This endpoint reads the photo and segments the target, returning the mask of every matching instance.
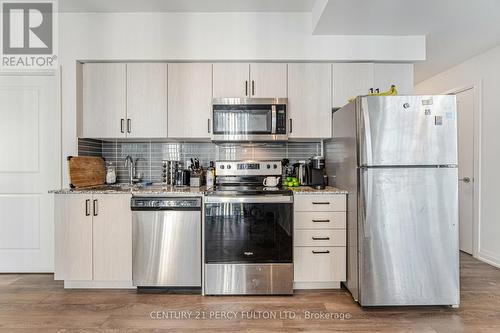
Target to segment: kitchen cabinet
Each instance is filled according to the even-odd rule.
[[[126,64],[120,63],[87,63],[83,65],[83,102],[81,119],[82,121],[82,131],[81,136],[88,138],[126,138]]]
[[[132,281],[132,216],[130,208],[131,195],[125,194],[55,194],[55,278],[70,281]]]
[[[349,102],[348,100],[359,95],[365,95],[370,93],[370,89],[377,90],[381,92],[388,90],[392,84],[396,85],[399,94],[413,94],[413,64],[351,63],[335,63],[333,66],[333,107],[341,107]]]
[[[287,63],[217,63],[213,65],[213,98],[220,98],[229,97],[238,98],[287,98]]]
[[[178,139],[198,139],[210,137],[210,130],[212,99],[212,64],[202,63],[176,63],[168,65],[168,137]]]
[[[341,282],[346,280],[346,194],[314,194],[310,195],[294,195],[294,288],[299,289],[339,288]]]
[[[127,108],[126,112],[127,126],[126,138],[167,138],[167,71],[168,65],[161,63],[132,63],[127,65]]]
[[[82,66],[83,76],[82,124],[80,137],[91,138],[167,138],[167,64],[153,63],[87,63]]]
[[[331,64],[309,63],[292,63],[288,65],[288,108],[290,121],[289,126],[289,139],[331,138],[332,134],[331,111],[332,86]]]

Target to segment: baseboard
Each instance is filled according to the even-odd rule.
[[[32,274],[43,274],[54,273],[54,267],[42,266],[40,267],[23,268],[15,267],[1,267],[0,269],[0,273],[5,273]]]
[[[67,289],[136,289],[136,287],[132,285],[132,281],[70,281],[64,280],[64,288]]]
[[[497,255],[489,251],[480,249],[477,255],[477,259],[481,260],[482,261],[498,268],[500,268],[500,257]]]
[[[333,281],[331,282],[294,282],[294,289],[339,289],[340,287],[340,282],[338,281]]]

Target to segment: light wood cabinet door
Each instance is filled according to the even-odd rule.
[[[414,85],[413,80],[413,64],[374,64],[374,88],[378,88],[380,92],[388,90],[393,83],[395,85],[399,95],[412,94]]]
[[[348,103],[348,100],[357,96],[368,94],[374,83],[374,65],[371,63],[335,63],[333,66],[333,107],[341,107]]]
[[[92,199],[93,235],[93,279],[97,281],[132,281],[132,216],[130,206],[131,196],[126,194],[94,194]]]
[[[190,139],[209,138],[210,134],[211,109],[212,105],[212,64],[202,63],[176,63],[168,65],[168,137],[179,139],[186,138]]]
[[[92,229],[91,198],[91,194],[55,194],[55,279],[74,280],[92,280]]]
[[[332,134],[332,122],[331,99],[332,94],[331,83],[331,64],[298,63],[288,64],[288,108],[291,121],[288,125],[289,127],[289,138],[303,139],[316,138],[331,138]]]
[[[250,63],[250,97],[255,98],[287,98],[287,63]]]
[[[342,281],[346,280],[346,247],[294,247],[294,282],[321,282]]]
[[[82,126],[82,137],[91,138],[122,138],[126,136],[125,122],[126,114],[126,64],[120,63],[88,63],[83,65],[83,102]]]
[[[216,98],[227,98],[225,97],[240,98],[249,97],[250,92],[249,91],[250,87],[249,78],[249,63],[213,63],[213,97]]]
[[[167,71],[168,65],[163,63],[131,63],[127,65],[127,138],[167,138]]]

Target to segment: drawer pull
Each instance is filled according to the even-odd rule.
[[[330,252],[329,250],[323,251],[314,251],[313,249],[312,253],[315,254],[329,254]]]
[[[330,240],[330,237],[312,237],[312,240]]]
[[[328,205],[331,203],[329,202],[312,202],[313,205]]]
[[[331,221],[328,219],[324,219],[322,220],[312,220],[312,222],[317,223],[327,223]]]

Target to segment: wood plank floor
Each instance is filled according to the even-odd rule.
[[[161,331],[180,332],[198,331],[205,332],[306,332],[346,331],[353,332],[500,332],[500,270],[462,254],[461,259],[461,306],[458,310],[445,307],[361,308],[353,302],[349,293],[345,290],[329,291],[299,291],[294,296],[272,297],[251,296],[247,297],[207,297],[192,295],[141,294],[131,290],[64,290],[61,281],[53,281],[53,274],[0,274],[0,332],[41,332],[70,331],[93,332],[97,331],[114,332],[157,332]],[[333,313],[346,316],[343,320],[338,318],[327,319],[323,318],[307,319],[305,311],[320,313]],[[205,313],[206,319],[167,318],[170,314],[179,315],[183,313],[193,315]],[[237,319],[207,318],[233,311],[237,313]],[[280,315],[297,316],[294,318],[279,318]],[[156,318],[159,314],[163,319],[151,318],[152,311]],[[266,318],[275,314],[277,318]],[[260,310],[261,319],[257,319]]]

